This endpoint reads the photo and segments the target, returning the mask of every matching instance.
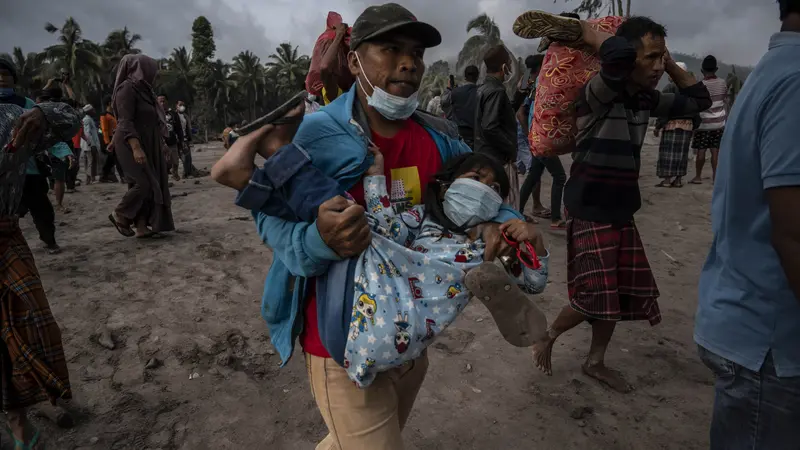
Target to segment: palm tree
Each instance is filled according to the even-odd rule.
[[[272,61],[266,63],[266,67],[273,68],[277,71],[276,74],[279,85],[285,93],[300,88],[308,72],[310,63],[310,59],[307,55],[298,56],[298,46],[292,47],[291,43],[285,42],[279,45],[276,49],[276,53],[270,55],[269,57]]]
[[[193,80],[191,72],[191,56],[185,47],[173,48],[170,59],[166,63],[166,69],[161,71],[160,82],[158,87],[162,87],[169,91],[176,100],[180,99],[185,101],[191,105],[193,97]]]
[[[483,58],[486,52],[492,47],[499,45],[504,45],[510,57],[512,74],[510,78],[506,83],[506,87],[509,95],[513,94],[517,82],[521,76],[521,71],[513,54],[504,43],[501,38],[499,28],[492,18],[484,13],[470,20],[467,25],[467,32],[477,31],[477,34],[470,37],[465,42],[458,56],[457,65],[457,69],[460,73],[467,65],[475,65],[481,68],[482,77],[486,68],[483,64]]]
[[[59,32],[58,38],[59,44],[47,47],[44,51],[44,55],[51,63],[51,72],[55,69],[65,71],[69,74],[73,89],[80,100],[85,101],[91,87],[102,73],[103,62],[101,54],[101,48],[96,44],[82,37],[82,31],[79,24],[70,16],[60,29],[48,22],[45,26],[45,30],[52,34]]]
[[[581,3],[575,8],[574,12],[579,13],[585,13],[587,17],[597,17],[603,9],[606,4],[606,0],[581,0]],[[623,4],[622,0],[608,0],[608,14],[613,16],[622,15],[626,17],[630,17],[631,4],[631,0],[627,0],[627,8],[623,10]]]
[[[219,59],[211,63],[212,77],[212,82],[211,91],[212,105],[217,112],[222,111],[223,124],[227,124],[229,117],[229,109],[231,97],[231,93],[236,84],[230,76],[231,69],[231,65],[226,63]]]
[[[447,86],[450,73],[449,63],[440,59],[427,67],[425,74],[421,81],[419,91],[420,106],[425,108],[428,102],[433,98],[436,91],[440,92],[444,92]]]
[[[12,54],[3,53],[0,57],[10,61],[14,64],[17,75],[17,87],[22,93],[29,94],[33,97],[33,91],[41,87],[42,83],[41,74],[44,59],[42,55],[35,52],[31,52],[25,55],[20,47],[14,47]]]
[[[261,63],[259,57],[249,51],[244,51],[234,57],[231,69],[232,73],[231,78],[235,81],[237,88],[243,91],[248,101],[248,116],[251,121],[255,118],[255,108],[264,80],[264,67]]]
[[[115,73],[119,63],[123,56],[130,54],[138,54],[142,51],[134,46],[143,38],[138,34],[132,34],[128,29],[126,25],[123,29],[114,30],[109,33],[103,46],[105,56],[110,60],[111,73]]]
[[[469,33],[477,30],[477,34],[469,37],[463,45],[462,49],[459,53],[457,63],[457,69],[460,73],[467,65],[475,65],[480,67],[485,53],[489,48],[502,43],[499,27],[488,15],[484,13],[474,18],[468,22],[466,31]]]

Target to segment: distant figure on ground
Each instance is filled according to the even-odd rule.
[[[143,238],[152,237],[158,232],[173,231],[174,227],[168,183],[167,164],[163,154],[162,143],[167,134],[165,114],[157,102],[152,86],[158,71],[158,61],[144,55],[125,55],[120,63],[115,82],[112,103],[118,125],[113,141],[114,149],[123,168],[130,188],[109,218],[122,236]]]
[[[682,179],[687,173],[689,154],[693,130],[699,126],[701,120],[699,114],[695,114],[682,117],[663,117],[658,119],[653,133],[655,137],[661,136],[657,166],[657,176],[663,180],[655,187],[673,187],[678,188],[683,187]],[[675,94],[679,92],[674,80],[670,79],[670,83],[663,90],[663,94]],[[684,70],[688,70],[684,62],[675,63]]]
[[[168,169],[175,181],[180,181],[179,168],[180,150],[183,140],[183,130],[178,113],[169,107],[167,95],[162,93],[157,98],[158,104],[165,113],[167,135],[165,139],[168,149],[166,156],[168,163]]]
[[[505,47],[501,44],[489,49],[484,59],[487,69],[487,74],[483,84],[478,88],[477,99],[477,112],[475,116],[475,139],[474,150],[492,156],[506,166],[506,170],[510,183],[510,190],[507,202],[514,208],[519,210],[519,180],[515,163],[517,155],[517,123],[514,109],[506,92],[504,83],[511,74],[512,59]]]
[[[192,158],[192,125],[183,100],[178,100],[176,104],[176,109],[180,124],[182,139],[179,144],[179,148],[181,152],[184,169],[183,175],[185,179],[195,175]]]
[[[695,184],[702,184],[702,170],[705,163],[706,150],[710,150],[712,167],[712,183],[715,177],[721,139],[724,131],[727,113],[726,108],[726,101],[728,89],[725,80],[717,77],[716,73],[718,69],[716,57],[709,55],[702,62],[703,82],[709,91],[713,102],[712,107],[705,111],[700,113],[702,123],[694,134],[692,147],[696,152],[696,177],[689,182]]]
[[[97,174],[100,163],[100,143],[97,125],[94,118],[96,114],[94,107],[89,103],[83,107],[84,116],[82,120],[83,136],[82,145],[82,154],[85,171],[85,182],[88,186],[96,181]]]
[[[464,84],[457,86],[452,85],[452,81],[448,81],[448,87],[441,97],[441,104],[447,118],[456,124],[461,137],[470,148],[474,148],[474,131],[475,117],[477,106],[477,83],[480,73],[478,67],[472,65],[465,68],[464,75],[465,80]]]
[[[426,108],[427,112],[438,117],[444,117],[444,112],[442,107],[441,96],[441,92],[439,89],[435,89],[432,91],[433,97],[429,101]]]

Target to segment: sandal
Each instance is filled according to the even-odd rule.
[[[553,230],[565,230],[567,229],[566,222],[563,220],[560,221],[555,223],[551,223],[550,228]]]
[[[44,444],[39,442],[40,436],[40,431],[27,421],[24,430],[24,435],[29,435],[32,431],[33,435],[27,443],[23,441],[18,440],[11,429],[6,423],[6,431],[13,440],[14,442],[14,450],[45,450]]]
[[[532,214],[536,217],[545,219],[549,219],[551,217],[552,213],[550,209],[546,208],[539,210],[534,209]]]
[[[703,184],[702,181],[693,179],[688,182],[691,184],[699,185]]]
[[[671,188],[681,188],[683,187],[683,183],[682,180],[676,179],[670,185]]]
[[[578,40],[582,37],[582,32],[581,21],[573,18],[565,17],[541,11],[533,10],[521,14],[515,21],[513,25],[513,32],[517,35],[526,39],[541,38],[547,37],[554,41],[567,42],[574,42]]]
[[[126,227],[120,224],[115,218],[113,213],[108,215],[108,217],[111,222],[115,227],[119,233],[125,237],[131,237],[135,235],[135,232],[129,227],[131,226]]]
[[[671,184],[667,181],[663,181],[659,183],[654,186],[657,187],[664,188],[671,187]]]

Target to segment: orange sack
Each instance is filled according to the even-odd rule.
[[[529,137],[530,148],[534,156],[551,156],[572,153],[575,149],[575,140],[577,129],[574,103],[585,84],[599,72],[600,66],[596,55],[587,51],[570,48],[554,42],[549,47],[543,62],[542,68],[537,80],[533,119],[530,124]],[[586,21],[595,29],[614,34],[623,21],[623,17],[609,16]]]
[[[324,55],[334,39],[336,34],[335,27],[343,22],[341,15],[332,11],[328,13],[326,25],[326,29],[318,38],[313,49],[310,67],[305,81],[306,89],[310,94],[319,96],[323,87],[323,83],[321,75],[320,66]],[[349,51],[350,37],[351,28],[349,28],[338,53],[337,81],[340,88],[344,91],[348,90],[355,80],[350,73],[347,60],[347,55]]]

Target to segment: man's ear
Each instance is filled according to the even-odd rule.
[[[352,76],[356,77],[360,74],[361,70],[358,60],[358,58],[355,51],[350,51],[347,56],[348,66]]]

